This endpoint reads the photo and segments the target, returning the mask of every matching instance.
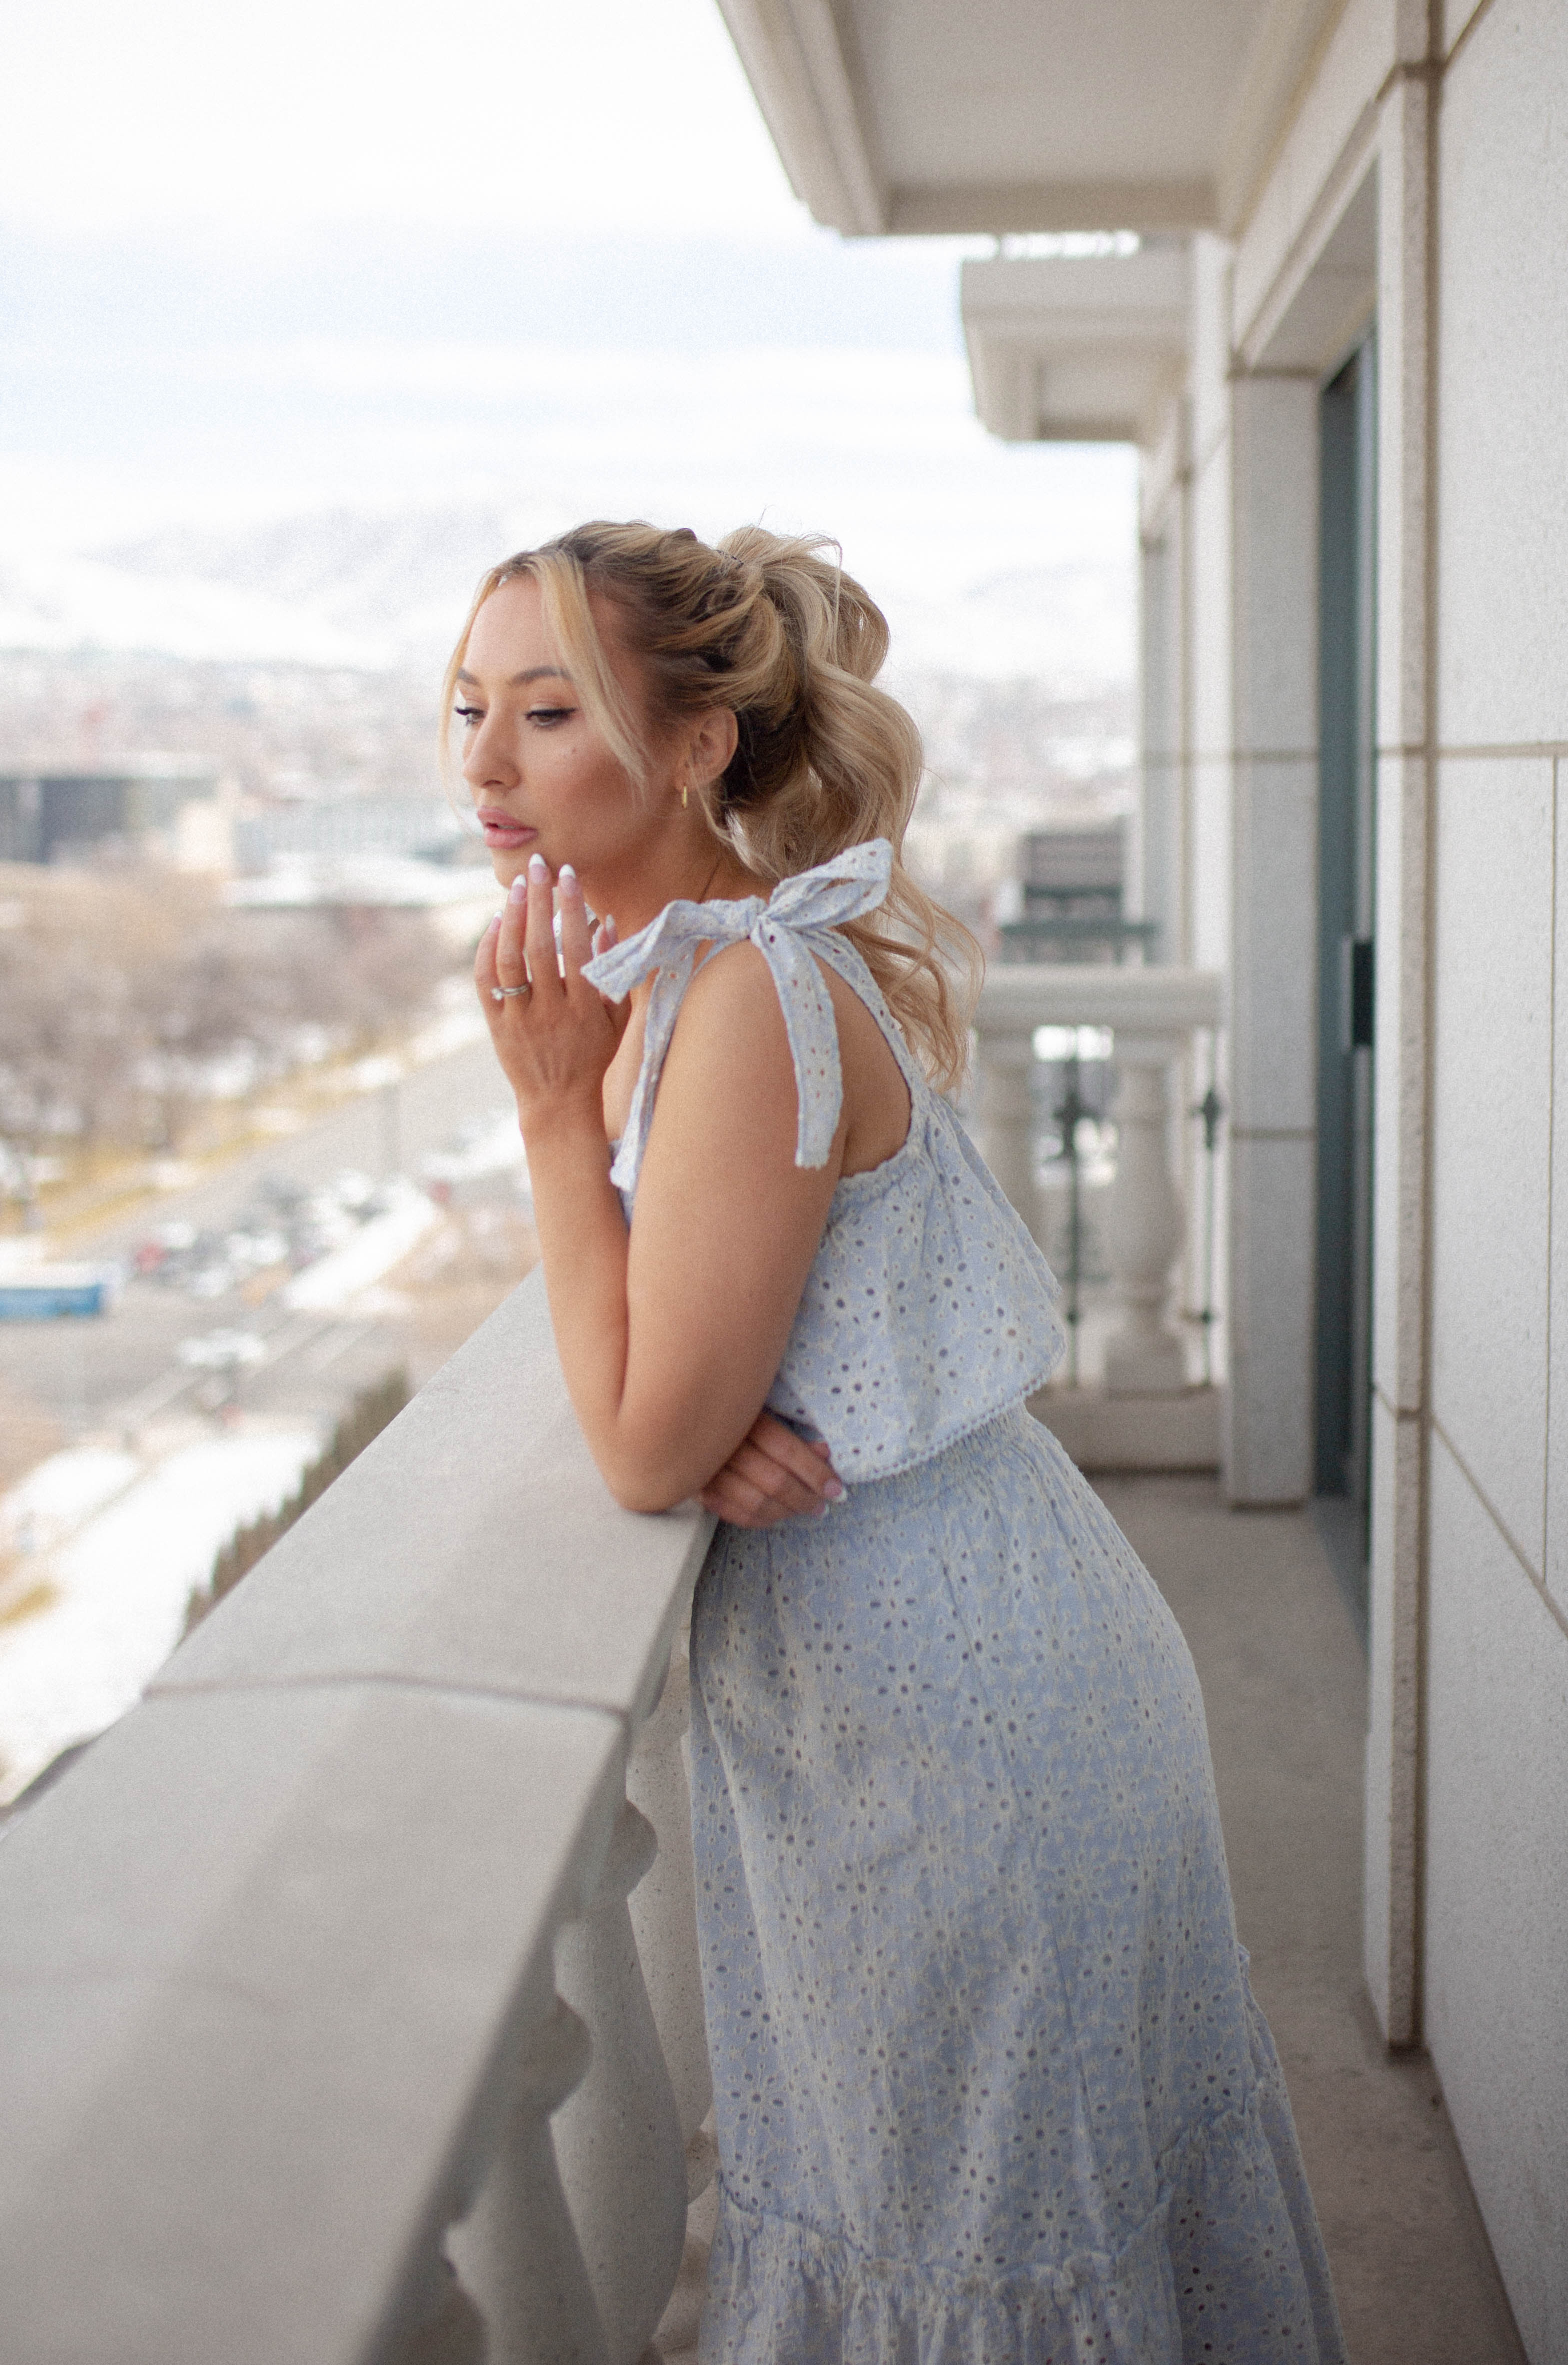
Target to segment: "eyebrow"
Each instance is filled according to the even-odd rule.
[[[563,669],[550,665],[520,671],[510,678],[509,686],[522,686],[545,678],[555,678],[569,682],[572,677]],[[479,687],[478,678],[465,669],[461,669],[455,678],[459,683]]]

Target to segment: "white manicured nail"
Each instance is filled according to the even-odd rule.
[[[574,891],[577,886],[577,876],[574,867],[567,863],[563,863],[558,873],[558,884],[564,888],[570,886]]]
[[[543,857],[536,853],[530,857],[528,868],[530,879],[543,880],[548,879],[548,867]]]

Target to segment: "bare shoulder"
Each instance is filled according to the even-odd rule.
[[[776,1206],[777,1194],[813,1197],[820,1177],[804,1175],[794,1164],[798,1114],[793,1060],[776,985],[762,953],[747,943],[716,952],[698,971],[682,999],[660,1082],[650,1142],[650,1166],[678,1175],[689,1195],[694,1173],[707,1180],[722,1172],[726,1190],[750,1193],[754,1211]]]
[[[683,1002],[682,1017],[689,1011],[693,1020],[691,1035],[736,1029],[787,1044],[778,986],[762,952],[748,940],[725,947],[707,958],[698,970]],[[828,963],[819,958],[815,965],[832,1003],[843,1055],[868,1054],[873,1068],[885,1063],[897,1074],[896,1065],[879,1026],[859,995]]]
[[[724,947],[702,963],[683,997],[671,1040],[665,1075],[681,1076],[726,1101],[732,1088],[744,1088],[749,1100],[758,1092],[793,1099],[793,1064],[777,986],[761,951],[747,942]]]
[[[746,942],[726,947],[703,963],[688,992],[671,1048],[719,1086],[732,1077],[749,1100],[760,1093],[793,1110],[795,1088],[793,1065],[777,983],[760,949]],[[878,1165],[902,1145],[912,1113],[908,1086],[879,1022],[857,993],[829,964],[819,959],[816,967],[832,1001],[839,1048],[843,1095],[841,1127],[845,1171],[857,1171]]]
[[[689,1040],[740,1035],[755,1043],[771,1037],[787,1043],[777,983],[761,951],[748,940],[725,946],[707,958],[697,970],[682,1002],[677,1037],[684,1031]]]

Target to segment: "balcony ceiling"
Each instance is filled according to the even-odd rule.
[[[818,220],[850,234],[1231,230],[1242,218],[1335,0],[1100,0],[1092,9],[1071,0],[718,0],[793,185]]]
[[[1153,442],[1163,402],[1179,386],[1186,356],[1191,261],[1184,242],[1171,241],[1125,259],[1073,260],[1051,258],[965,262],[961,275],[961,309],[979,417],[989,431],[1006,440]]]

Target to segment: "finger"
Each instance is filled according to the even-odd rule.
[[[529,859],[527,878],[527,903],[524,938],[530,978],[535,995],[559,985],[559,972],[554,936],[554,908],[550,871],[543,857],[535,853]]]
[[[698,1499],[702,1508],[715,1517],[736,1526],[747,1526],[753,1523],[738,1505],[732,1506],[727,1491],[716,1484],[700,1491]]]
[[[760,1467],[737,1456],[736,1462],[730,1466],[733,1475],[755,1488],[765,1503],[776,1508],[781,1517],[812,1516],[824,1507],[818,1498],[778,1465],[770,1464]]]
[[[617,1048],[625,1033],[633,1013],[630,995],[623,995],[618,1002],[601,992],[601,1004],[610,1021]],[[619,940],[614,914],[607,914],[595,927],[592,949],[594,957],[611,949]]]
[[[557,898],[560,915],[561,954],[568,992],[592,994],[596,989],[580,984],[580,971],[592,954],[587,907],[574,867],[563,863],[557,878]]]
[[[748,1435],[748,1441],[783,1466],[815,1496],[833,1501],[842,1498],[844,1486],[831,1464],[830,1451],[824,1440],[805,1440],[785,1423],[765,1411],[758,1418]]]
[[[747,1440],[738,1449],[725,1468],[756,1488],[766,1499],[778,1503],[789,1516],[813,1513],[825,1508],[817,1490],[792,1474],[784,1464],[761,1452]]]
[[[778,1515],[765,1495],[727,1464],[709,1483],[701,1496],[719,1515],[737,1524],[767,1524]]]
[[[750,1530],[765,1529],[779,1523],[789,1516],[776,1506],[763,1502],[755,1509],[747,1508],[747,1500],[740,1491],[717,1482],[700,1492],[699,1498],[705,1509],[730,1524]]]
[[[527,982],[524,945],[527,881],[521,876],[512,882],[495,940],[495,984],[504,988],[519,986]]]
[[[487,1008],[490,1004],[490,988],[496,983],[496,943],[500,925],[500,913],[490,920],[482,935],[476,951],[475,967],[475,983],[482,1000]]]

